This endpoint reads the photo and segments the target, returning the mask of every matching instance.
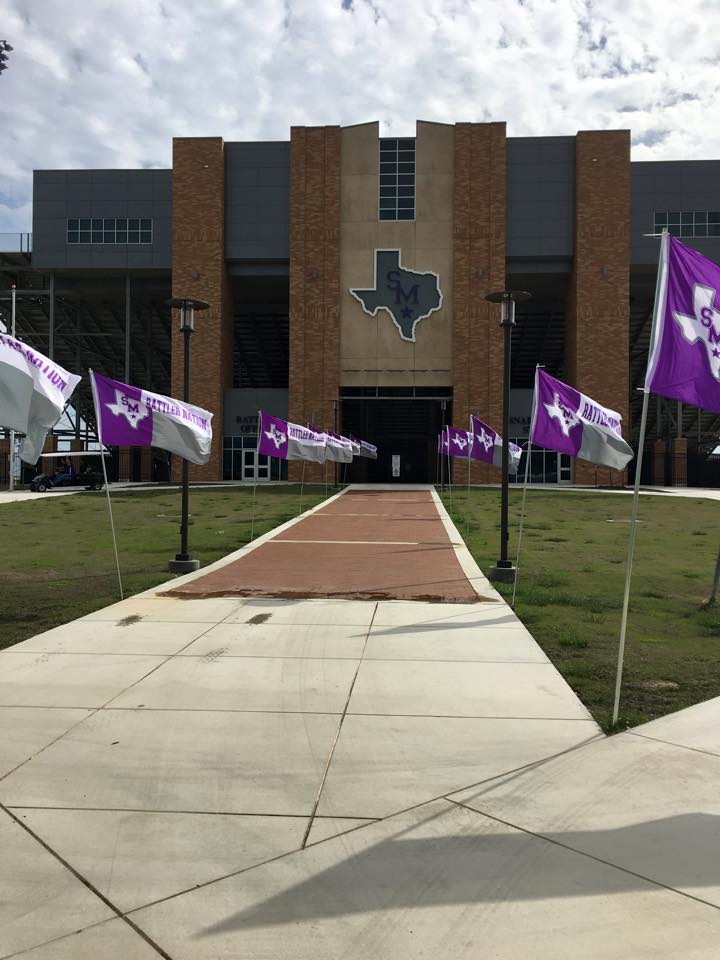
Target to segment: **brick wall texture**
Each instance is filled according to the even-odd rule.
[[[470,413],[476,413],[498,429],[502,422],[502,394],[503,338],[500,326],[500,307],[484,300],[488,293],[505,288],[506,179],[506,132],[504,123],[474,124],[461,123],[455,126],[455,159],[453,227],[453,424],[460,428],[467,425]],[[498,482],[497,469],[483,463],[473,463],[471,479],[473,483]],[[453,481],[464,483],[467,479],[467,462],[454,459]]]
[[[173,141],[173,212],[172,239],[173,251],[172,296],[199,299],[210,303],[209,309],[195,314],[195,330],[190,343],[190,402],[213,412],[213,441],[211,459],[205,467],[190,464],[189,474],[191,481],[222,479],[222,456],[223,390],[232,384],[233,297],[230,283],[226,274],[224,250],[224,154],[222,138],[178,138]],[[180,399],[183,395],[183,334],[179,331],[179,312],[173,311],[172,319],[171,394]],[[173,456],[173,479],[180,479],[181,460]]]
[[[580,131],[576,138],[576,212],[574,265],[570,283],[566,315],[565,348],[565,369],[567,381],[585,394],[622,414],[625,436],[629,434],[629,350],[630,132],[621,131]],[[574,482],[601,485],[621,485],[626,479],[625,472],[613,471],[577,459],[575,466]]]
[[[291,132],[290,257],[289,290],[289,420],[303,424],[310,422],[324,429],[334,429],[338,412],[340,369],[340,210],[341,132],[339,127],[294,127]],[[320,481],[324,475],[324,466],[307,464],[304,470],[305,481]],[[299,480],[303,472],[303,464],[290,462],[289,479]]]

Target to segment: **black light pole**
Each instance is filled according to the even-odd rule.
[[[189,403],[190,369],[190,338],[194,330],[194,312],[209,309],[209,303],[200,300],[187,298],[172,298],[165,302],[171,307],[180,310],[180,329],[184,337],[183,398],[184,403]],[[188,460],[182,459],[182,491],[181,524],[180,528],[181,538],[180,552],[176,555],[175,559],[168,562],[168,571],[178,573],[187,573],[197,570],[200,565],[199,560],[193,559],[188,550],[189,490],[189,481]]]
[[[498,291],[487,295],[485,299],[491,302],[501,304],[501,325],[504,336],[503,408],[502,442],[501,517],[500,555],[496,564],[489,570],[489,579],[500,582],[513,583],[516,575],[516,569],[508,556],[509,530],[509,422],[511,358],[511,338],[512,328],[515,324],[515,302],[529,300],[531,295],[524,291]]]

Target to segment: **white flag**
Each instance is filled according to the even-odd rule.
[[[47,436],[60,417],[81,377],[70,373],[26,344],[2,332],[0,336],[0,426],[26,434],[19,456],[27,463],[34,465],[40,457]]]

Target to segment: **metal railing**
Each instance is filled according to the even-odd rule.
[[[32,250],[32,233],[28,232],[0,232],[0,252],[5,253],[30,253]]]

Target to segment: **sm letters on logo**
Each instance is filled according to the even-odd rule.
[[[412,284],[407,291],[402,285],[400,278],[400,272],[397,270],[390,270],[386,276],[386,280],[387,288],[395,292],[395,304],[399,305],[403,303],[408,304],[418,305],[418,295],[419,283]]]

